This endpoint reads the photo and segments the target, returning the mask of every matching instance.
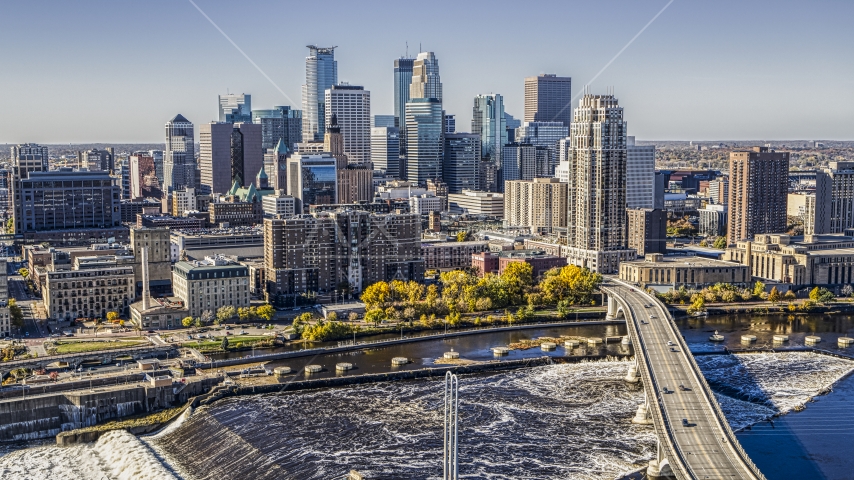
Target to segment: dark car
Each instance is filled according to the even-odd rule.
[[[148,330],[147,333],[152,334],[157,333],[153,330]]]

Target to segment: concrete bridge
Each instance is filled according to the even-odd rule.
[[[608,298],[608,318],[624,317],[634,346],[636,362],[629,370],[626,380],[630,382],[643,381],[647,400],[639,407],[633,423],[653,424],[659,440],[656,458],[650,462],[647,472],[650,477],[675,477],[679,479],[743,479],[764,480],[765,478],[742,449],[667,309],[654,297],[631,285],[610,277],[604,282],[601,288]]]
[[[70,366],[75,367],[84,361],[88,360],[97,359],[101,361],[108,360],[110,361],[118,356],[129,355],[136,359],[139,358],[161,355],[174,349],[173,345],[166,344],[162,345],[149,345],[116,349],[93,351],[82,353],[65,354],[44,356],[33,358],[9,361],[0,363],[0,378],[5,377],[6,374],[15,369],[20,368],[32,368],[30,369],[42,368],[52,363],[59,362],[67,362]]]

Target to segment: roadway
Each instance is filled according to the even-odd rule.
[[[646,371],[651,382],[645,386],[653,416],[659,415],[656,431],[663,425],[666,432],[658,431],[658,436],[669,435],[680,459],[669,458],[669,463],[678,477],[704,479],[763,479],[739,453],[736,439],[723,423],[726,419],[719,416],[714,397],[709,395],[687,347],[665,308],[648,294],[630,286],[612,281],[603,286],[620,297],[629,329],[634,338],[635,351],[641,350],[639,357],[639,368]],[[680,462],[687,471],[681,473]]]

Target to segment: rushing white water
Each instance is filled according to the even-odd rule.
[[[195,480],[236,478],[269,479],[285,478],[318,479],[339,478],[353,468],[373,478],[417,479],[440,478],[443,381],[434,380],[379,383],[340,388],[228,399],[198,410],[155,435],[139,439],[125,432],[110,432],[93,444],[68,447],[44,446],[0,454],[0,479],[184,479]],[[622,382],[629,364],[621,360],[538,367],[485,375],[463,376],[460,380],[460,444],[461,476],[465,478],[516,479],[610,479],[644,465],[654,455],[655,435],[651,427],[631,425],[630,420],[643,397],[642,388]],[[854,369],[854,362],[823,355],[791,352],[696,357],[706,377],[724,393],[717,396],[730,424],[738,429],[802,405]]]
[[[162,480],[179,479],[152,452],[133,435],[123,430],[107,432],[95,443],[66,447],[46,446],[12,452],[0,458],[0,477],[4,480],[27,480],[36,479],[69,480],[89,479],[94,480]]]

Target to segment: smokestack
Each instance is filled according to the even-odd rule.
[[[148,246],[142,248],[142,258],[141,262],[142,272],[142,303],[143,301],[142,309],[144,311],[150,308],[149,276],[148,267]]]

